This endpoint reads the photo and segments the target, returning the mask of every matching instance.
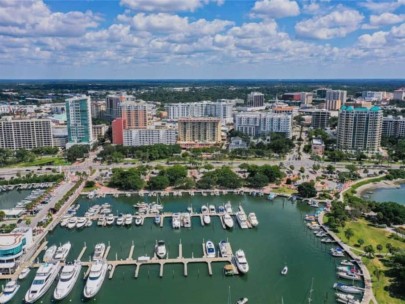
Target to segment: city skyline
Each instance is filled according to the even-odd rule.
[[[333,1],[251,0],[244,1],[222,0],[147,0],[95,1],[46,1],[40,0],[18,1],[0,0],[0,42],[3,47],[0,53],[0,78],[5,79],[220,79],[311,79],[402,78],[401,70],[405,67],[405,59],[402,51],[405,34],[405,1]]]

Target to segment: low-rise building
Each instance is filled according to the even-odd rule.
[[[0,274],[9,274],[13,273],[18,266],[18,262],[20,258],[23,254],[25,249],[31,246],[33,241],[32,232],[31,228],[15,228],[11,233],[5,234],[0,234]]]
[[[93,125],[93,135],[95,139],[105,138],[104,137],[105,135],[108,130],[108,125],[104,124],[101,124],[97,125]]]
[[[323,140],[319,138],[313,138],[311,144],[311,150],[312,154],[321,156],[322,155],[324,154],[325,150],[325,146]]]
[[[248,147],[248,145],[242,138],[238,137],[232,137],[229,145],[228,150],[231,151],[239,149],[247,149]]]

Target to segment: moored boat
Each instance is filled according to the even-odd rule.
[[[249,221],[253,227],[259,226],[258,225],[259,223],[257,219],[256,214],[252,212],[253,213],[249,213],[248,218]]]
[[[87,218],[83,217],[78,217],[77,220],[76,224],[76,228],[81,228],[85,227],[85,226],[87,222]]]
[[[160,215],[156,215],[154,219],[154,223],[157,225],[159,225],[161,223],[161,219]]]
[[[10,280],[12,281],[7,282],[0,297],[0,304],[4,304],[12,300],[12,299],[18,291],[20,287],[20,285],[14,280]]]
[[[338,282],[333,285],[333,289],[334,288],[341,291],[345,293],[355,294],[359,294],[363,293],[363,290],[360,288],[356,286],[352,285],[346,285],[342,283]]]
[[[209,225],[211,223],[211,219],[209,215],[208,214],[204,214],[203,216],[203,220],[204,224]]]
[[[350,280],[356,281],[360,281],[362,280],[361,276],[358,275],[350,272],[339,272],[337,273],[338,277]]]
[[[207,213],[209,212],[209,211],[208,207],[206,205],[202,205],[204,206],[201,206],[201,213],[204,213],[202,214]]]
[[[247,223],[247,219],[246,214],[240,211],[236,213],[236,217],[239,224],[242,229],[248,228]]]
[[[337,247],[335,248],[331,248],[330,251],[332,256],[337,257],[343,257],[344,255],[344,250],[341,248]]]
[[[209,205],[209,211],[211,214],[215,214],[216,213],[216,209],[215,205]]]
[[[99,243],[97,244],[96,244],[93,256],[92,258],[94,261],[103,259],[106,248],[106,247],[104,243]]]
[[[216,252],[214,244],[212,241],[208,240],[206,243],[205,249],[206,253],[206,256],[210,258],[214,257],[216,256]]]
[[[167,253],[165,242],[162,240],[159,240],[155,246],[155,252],[157,257],[161,259],[165,258],[165,257]]]
[[[33,303],[39,299],[48,291],[55,279],[60,269],[60,263],[58,262],[54,264],[52,263],[46,263],[41,265],[38,269],[35,277],[29,289],[25,295],[25,302],[29,303]]]
[[[248,298],[244,297],[246,298],[241,298],[235,303],[238,304],[244,304],[248,303]]]
[[[243,250],[240,249],[235,252],[235,257],[234,257],[236,265],[240,272],[244,274],[248,272],[249,271],[249,267],[245,254]]]
[[[57,246],[55,245],[53,245],[48,248],[47,248],[43,257],[43,261],[46,262],[51,262],[53,259],[57,249]]]
[[[107,272],[107,268],[108,266],[106,261],[104,260],[97,260],[96,262],[91,265],[90,272],[85,285],[83,293],[84,297],[89,299],[93,297],[97,294],[101,287],[104,281]]]
[[[61,261],[65,260],[71,248],[71,244],[70,242],[66,242],[66,243],[59,247],[57,249],[55,253],[54,258],[56,260]]]
[[[124,225],[128,226],[132,225],[133,221],[133,218],[131,214],[128,214],[124,216]]]
[[[142,217],[140,215],[136,215],[135,218],[135,224],[136,226],[140,226],[142,223]]]
[[[119,214],[117,218],[116,224],[119,226],[122,226],[124,223],[124,218],[123,214]]]
[[[54,291],[53,296],[56,300],[61,300],[67,296],[69,295],[69,294],[72,290],[80,274],[82,267],[80,261],[74,261],[76,262],[70,264],[66,264],[62,269],[57,285]]]
[[[229,243],[227,241],[223,240],[219,242],[219,250],[221,257],[229,257],[228,252],[229,254],[228,250],[228,247]]]
[[[172,228],[175,229],[180,229],[181,226],[180,215],[179,213],[174,213],[172,216]]]
[[[234,224],[234,223],[233,219],[231,215],[227,213],[226,212],[223,216],[223,221],[226,227],[229,228],[233,228]]]
[[[283,275],[287,275],[288,271],[288,267],[286,266],[281,270],[281,274]]]
[[[106,223],[107,225],[111,225],[114,224],[115,219],[113,214],[111,213],[107,215],[106,219]]]
[[[27,268],[24,268],[21,272],[18,277],[19,280],[22,280],[26,278],[30,272],[30,268],[26,267]]]
[[[76,217],[71,217],[68,221],[67,225],[66,226],[67,228],[72,229],[76,227],[77,219]]]
[[[230,214],[234,213],[233,212],[231,203],[228,201],[225,205],[225,211]]]

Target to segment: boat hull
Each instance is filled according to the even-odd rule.
[[[66,286],[64,291],[62,292],[58,292],[59,281],[57,287],[55,288],[53,296],[55,300],[61,300],[65,298],[69,295],[76,283],[81,271],[82,266],[80,265],[78,265],[74,276],[67,286]]]
[[[16,289],[13,292],[6,295],[3,293],[0,297],[0,304],[3,304],[7,303],[12,300],[15,295],[18,291],[20,287],[20,285],[17,285]]]

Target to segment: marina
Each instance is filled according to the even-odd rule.
[[[190,217],[191,228],[172,229],[172,216],[163,217],[160,224],[156,225],[154,216],[145,217],[144,224],[136,227],[135,222],[125,228],[115,224],[102,227],[94,225],[80,229],[67,229],[59,225],[48,234],[46,248],[55,245],[60,246],[68,242],[73,244],[65,262],[82,261],[81,275],[69,295],[60,303],[82,302],[86,275],[94,262],[92,258],[96,244],[104,243],[106,247],[103,256],[107,260],[108,268],[106,278],[96,296],[98,303],[108,303],[133,297],[144,303],[177,303],[179,298],[176,286],[182,285],[182,297],[191,297],[197,288],[211,290],[197,299],[193,299],[193,303],[226,303],[228,285],[233,289],[233,302],[242,297],[248,297],[250,302],[267,302],[276,303],[283,297],[285,303],[298,303],[307,295],[312,278],[314,278],[313,299],[327,303],[335,303],[333,284],[336,282],[336,260],[328,254],[331,245],[322,243],[303,223],[303,217],[313,209],[305,204],[294,203],[285,199],[277,198],[270,202],[266,198],[234,195],[206,197],[198,195],[162,199],[165,213],[178,214],[186,213],[191,204],[198,215]],[[242,229],[236,221],[233,229],[224,229],[221,216],[212,214],[210,224],[201,226],[201,205],[225,206],[229,201],[234,212],[256,213],[259,224],[256,229]],[[135,214],[134,204],[140,201],[152,203],[156,198],[107,197],[90,199],[83,197],[79,198],[77,216],[82,217],[93,205],[110,204],[112,213]],[[12,303],[20,303],[30,285],[45,252],[44,247],[34,261],[33,268],[24,280],[20,281],[21,286]],[[243,250],[249,266],[248,273],[227,278],[226,271],[235,269],[232,257],[239,248]],[[164,240],[167,251],[166,258],[158,258],[155,254],[155,245],[160,240]],[[215,257],[207,257],[205,245],[211,240],[216,250]],[[51,303],[56,283],[40,300],[44,303]],[[289,270],[288,276],[280,276],[280,270],[288,263]],[[222,251],[219,244],[223,240],[229,241]],[[262,281],[269,282],[265,286],[259,287]],[[155,288],[159,289],[160,293],[150,293]]]

